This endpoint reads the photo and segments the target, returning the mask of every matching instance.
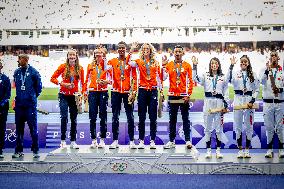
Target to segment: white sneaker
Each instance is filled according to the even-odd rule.
[[[211,148],[207,148],[207,152],[205,156],[206,159],[211,159],[212,157],[212,153]]]
[[[94,149],[98,147],[97,140],[95,139],[93,139],[92,144],[91,143],[90,148]]]
[[[66,141],[64,140],[62,140],[60,146],[61,149],[66,149],[67,148]]]
[[[79,147],[76,143],[75,141],[72,141],[70,145],[70,148],[73,149],[79,149]]]
[[[12,158],[19,158],[24,156],[24,153],[22,152],[16,152],[18,153],[14,153],[12,156]]]
[[[284,150],[283,149],[279,149],[279,155],[278,153],[279,158],[284,158]]]
[[[40,156],[38,152],[34,152],[33,154],[33,158],[38,159],[36,158],[40,158]]]
[[[119,148],[118,140],[114,140],[113,142],[109,147],[109,149],[114,149]]]
[[[145,148],[144,141],[140,140],[138,145],[138,149],[144,149]]]
[[[194,156],[199,156],[199,152],[195,146],[193,146],[191,150]]]
[[[134,141],[130,141],[129,148],[132,149],[136,149],[136,145],[135,145]]]
[[[175,142],[168,141],[163,147],[164,149],[168,149],[175,148],[176,144],[175,146]]]
[[[238,158],[244,158],[244,154],[243,150],[239,150],[237,157]]]
[[[216,150],[216,158],[218,159],[222,159],[223,157],[222,153],[221,155],[221,150],[222,149],[218,148]]]
[[[156,149],[156,145],[153,139],[152,141],[151,139],[150,144],[150,149]]]
[[[105,143],[103,138],[101,138],[99,143],[98,148],[105,148]]]
[[[245,149],[244,154],[244,158],[251,158],[251,156],[249,152],[249,149]]]
[[[193,145],[192,145],[191,141],[187,141],[186,144],[187,149],[192,149]]]
[[[273,158],[273,150],[272,149],[268,149],[265,155],[265,158]]]

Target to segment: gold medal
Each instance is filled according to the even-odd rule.
[[[217,93],[215,89],[212,93],[212,95],[217,95]]]
[[[125,79],[124,75],[121,75],[121,80],[124,80]]]
[[[148,75],[146,79],[148,80],[151,80],[151,77],[149,76]]]
[[[181,82],[180,78],[178,78],[176,82],[176,83],[178,86]]]
[[[247,92],[247,88],[243,88],[243,93],[246,93]]]

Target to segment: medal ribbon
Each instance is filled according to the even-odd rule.
[[[74,83],[74,76],[70,76],[70,83]]]
[[[247,75],[244,75],[242,72],[242,76],[244,89],[246,89]]]
[[[154,63],[153,62],[153,60],[149,60],[151,61],[147,63],[145,58],[144,61],[146,68],[147,77],[150,78],[150,64]]]
[[[26,78],[28,72],[29,66],[28,66],[24,74],[24,77],[21,73],[21,76],[22,86],[25,86],[25,82]]]
[[[102,71],[99,67],[100,66],[96,65],[97,79],[101,79],[100,78]]]
[[[277,68],[273,75],[274,77],[275,80],[276,78],[277,72]]]
[[[182,65],[182,64],[181,62],[178,69],[178,67],[176,62],[174,60],[176,73],[177,79],[179,81],[180,81],[180,77]]]
[[[121,76],[125,77],[124,76],[125,67],[126,61],[125,60],[123,61],[119,60],[119,66],[121,74]]]
[[[217,82],[218,78],[218,76],[217,74],[215,80],[214,77],[212,79],[213,91],[216,91]]]

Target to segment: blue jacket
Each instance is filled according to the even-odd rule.
[[[19,67],[14,73],[14,79],[16,90],[16,95],[15,99],[16,101],[15,106],[36,107],[37,105],[37,98],[40,94],[42,90],[42,88],[41,77],[39,73],[36,69],[29,65],[28,68]],[[22,80],[24,78],[25,72],[26,74],[26,78],[24,84],[25,88],[26,89],[22,90]],[[27,73],[26,73],[27,68],[28,69]]]
[[[0,74],[0,108],[3,108],[6,103],[8,103],[11,96],[11,85],[10,80],[6,75],[2,74]]]

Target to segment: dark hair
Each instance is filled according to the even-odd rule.
[[[183,47],[181,45],[177,45],[173,48],[181,48],[183,51]]]
[[[126,48],[127,44],[123,41],[121,41],[117,44],[120,45],[125,45]]]
[[[213,76],[213,72],[211,68],[211,65],[213,60],[217,62],[219,66],[217,71],[217,75],[220,76],[224,75],[223,74],[222,72],[220,60],[217,58],[215,57],[211,59],[209,65],[209,73],[211,77]]]
[[[96,49],[106,48],[107,49],[105,45],[101,44],[99,44],[95,46],[95,50]]]
[[[253,83],[255,79],[254,79],[251,63],[249,57],[247,55],[243,55],[240,59],[241,61],[242,58],[246,58],[248,61],[247,72],[248,78],[249,78],[251,83]]]

